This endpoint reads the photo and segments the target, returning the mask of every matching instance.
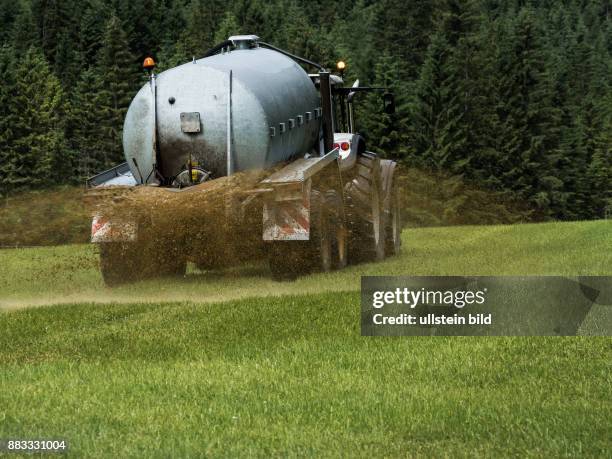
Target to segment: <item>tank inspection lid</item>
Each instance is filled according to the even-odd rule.
[[[254,46],[256,46],[260,39],[257,35],[236,35],[228,38],[228,40],[232,42],[236,48],[241,49],[248,49]]]

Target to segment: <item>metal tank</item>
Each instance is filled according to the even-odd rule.
[[[130,105],[124,124],[123,144],[125,157],[132,173],[138,183],[159,183],[155,167],[168,184],[181,172],[190,169],[190,163],[210,172],[210,178],[220,177],[231,173],[254,168],[265,168],[293,157],[311,152],[319,146],[321,112],[319,95],[307,73],[292,59],[276,51],[257,46],[257,36],[230,37],[236,49],[191,62],[163,72],[155,76],[138,93]]]

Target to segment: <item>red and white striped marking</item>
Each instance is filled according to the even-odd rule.
[[[310,214],[309,203],[301,200],[293,200],[289,201],[273,202],[264,204],[263,219],[263,240],[268,241],[291,240],[309,240],[310,232]]]
[[[91,243],[116,242],[130,242],[136,240],[137,232],[136,222],[125,221],[121,222],[111,221],[100,215],[95,215],[92,220],[91,231]]]

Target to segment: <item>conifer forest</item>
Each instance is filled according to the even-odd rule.
[[[397,108],[394,114],[384,114],[380,94],[362,94],[357,103],[357,130],[367,139],[368,149],[399,161],[402,165],[443,174],[508,197],[533,209],[546,219],[575,220],[606,218],[612,214],[612,3],[608,0],[235,0],[0,0],[0,196],[66,184],[81,184],[88,177],[123,161],[121,137],[123,121],[129,102],[148,77],[141,64],[146,56],[154,57],[160,71],[202,56],[206,51],[234,34],[256,34],[266,42],[334,69],[338,60],[346,61],[345,82],[393,88]]]

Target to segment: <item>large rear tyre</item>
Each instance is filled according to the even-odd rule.
[[[385,193],[385,202],[384,206],[385,218],[385,255],[388,256],[398,255],[401,251],[401,232],[402,228],[401,215],[401,201],[400,188],[397,181],[394,178],[394,171],[395,165],[392,161],[386,160],[387,164],[383,164],[383,186]]]
[[[384,200],[382,194],[380,161],[373,153],[365,152],[357,158],[357,176],[346,185],[347,207],[347,218],[350,230],[350,262],[379,261],[385,258],[385,229]]]
[[[185,276],[187,263],[185,258],[178,250],[164,249],[162,244],[144,244],[136,242],[120,242],[116,243],[100,243],[100,268],[104,282],[107,286],[112,287],[158,277]]]
[[[156,264],[156,269],[152,274],[153,276],[174,277],[182,277],[186,275],[187,260],[181,249],[182,245],[174,241],[162,243],[160,241],[151,248],[151,258]]]
[[[142,274],[141,266],[137,266],[138,257],[143,255],[137,253],[136,247],[135,243],[126,242],[124,243],[116,243],[103,243],[99,245],[100,259],[100,268],[103,280],[107,286],[112,287],[134,282],[138,280]]]
[[[301,275],[307,272],[305,264],[306,245],[305,241],[274,241],[269,243],[268,252],[268,260],[272,278],[277,281],[291,281],[296,279]]]
[[[186,276],[187,262],[185,258],[179,259],[167,259],[167,264],[159,266],[157,276],[164,277],[182,277]]]

